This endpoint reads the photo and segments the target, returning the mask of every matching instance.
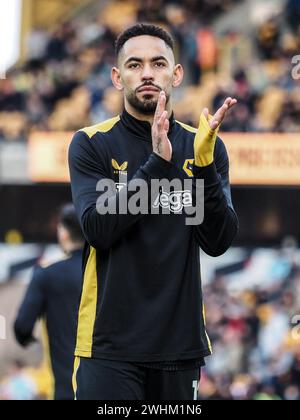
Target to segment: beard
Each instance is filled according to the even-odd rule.
[[[155,112],[157,105],[158,99],[154,99],[154,95],[150,94],[144,94],[142,101],[138,98],[136,92],[130,91],[126,96],[126,98],[129,104],[136,110],[140,113],[144,114],[145,115],[153,115]],[[166,105],[169,101],[170,95],[166,93]]]

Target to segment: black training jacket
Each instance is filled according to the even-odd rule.
[[[77,333],[76,356],[139,362],[179,361],[201,359],[211,353],[210,343],[205,328],[205,319],[201,287],[199,247],[212,256],[219,256],[226,251],[237,233],[238,221],[232,206],[228,173],[229,167],[227,153],[223,142],[218,138],[215,145],[214,163],[204,168],[193,166],[193,141],[197,129],[177,121],[172,113],[168,135],[173,147],[172,161],[168,162],[152,152],[151,127],[148,122],[138,120],[124,110],[121,115],[94,126],[82,129],[74,135],[69,151],[69,163],[73,200],[86,240],[83,262],[84,274]],[[150,212],[153,202],[148,201],[149,214],[121,214],[117,204],[125,198],[128,202],[135,193],[129,187],[135,179],[144,180],[149,185],[153,179],[188,179],[195,184],[197,178],[205,180],[204,222],[196,226],[186,225],[185,208],[181,213],[162,214],[162,208],[157,215]],[[96,203],[101,193],[96,188],[98,181],[107,178],[122,184],[108,200],[98,206],[98,210],[109,204],[116,204],[116,214],[99,214]],[[196,191],[193,187],[192,194],[194,203]],[[122,181],[127,174],[127,185]],[[166,203],[166,195],[162,201]]]

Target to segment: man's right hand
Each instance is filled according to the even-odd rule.
[[[155,153],[167,161],[171,161],[172,153],[172,147],[170,141],[167,136],[169,128],[168,112],[165,110],[166,102],[166,96],[164,91],[161,91],[159,95],[158,101],[156,109],[152,126],[152,138],[153,152]]]

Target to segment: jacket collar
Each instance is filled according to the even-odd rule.
[[[133,134],[138,137],[151,141],[151,124],[147,121],[140,120],[134,117],[130,114],[124,109],[121,115],[121,121],[126,128],[128,130]],[[169,120],[170,124],[168,134],[170,135],[175,125],[175,121],[174,114],[172,111],[172,113]]]

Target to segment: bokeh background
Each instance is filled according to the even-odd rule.
[[[62,256],[56,242],[57,210],[71,198],[66,158],[68,145],[74,131],[85,126],[94,124],[116,115],[122,110],[122,99],[112,86],[110,79],[110,69],[114,62],[114,40],[120,31],[139,21],[157,23],[168,29],[176,40],[176,59],[186,68],[183,86],[175,92],[174,111],[178,120],[195,126],[204,105],[215,110],[227,95],[236,97],[239,102],[223,124],[220,135],[226,143],[230,160],[233,201],[240,220],[240,232],[231,249],[216,260],[201,253],[201,267],[206,309],[207,329],[212,341],[214,353],[203,370],[199,393],[199,399],[273,399],[300,400],[300,221],[300,67],[300,0],[134,0],[128,1],[96,0],[1,0],[0,139],[0,399],[45,399],[49,396],[50,380],[43,340],[26,351],[16,345],[12,330],[14,317],[31,275],[34,264],[42,260],[48,263]]]

